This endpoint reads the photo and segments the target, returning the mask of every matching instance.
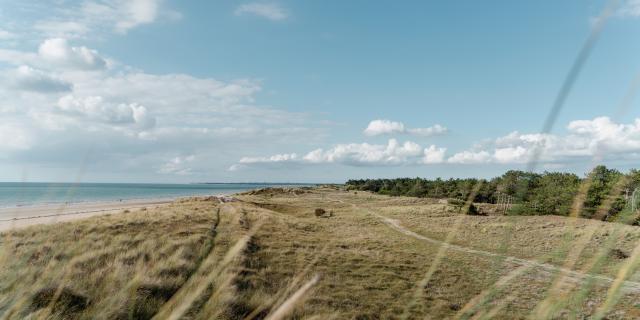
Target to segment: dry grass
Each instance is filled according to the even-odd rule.
[[[636,257],[640,233],[636,227],[552,216],[465,216],[439,201],[400,197],[393,198],[361,192],[357,194],[327,189],[298,191],[284,190],[255,192],[238,196],[241,201],[222,204],[212,200],[194,199],[156,208],[11,231],[2,235],[0,246],[0,314],[2,318],[129,319],[276,319],[395,319],[404,313],[409,319],[438,318],[525,318],[542,301],[560,289],[567,300],[549,316],[557,318],[578,318],[595,314],[597,310],[610,319],[639,317],[638,291],[620,293],[615,288],[624,286],[624,282],[605,280],[620,275],[638,282]],[[572,285],[552,287],[573,241],[583,241],[589,230],[594,230],[572,266],[577,273],[566,276]],[[333,215],[315,216],[316,208],[322,208]],[[604,280],[583,275],[592,273],[609,277]],[[443,247],[441,241],[448,238],[453,246]],[[533,261],[538,264],[523,265],[523,261]],[[511,234],[506,246],[505,234]],[[388,224],[395,222],[400,230]]]
[[[32,227],[3,233],[0,260],[4,270],[0,274],[0,312],[6,318],[78,318],[83,319],[148,318],[176,292],[198,267],[204,257],[224,253],[227,242],[214,243],[215,235],[211,231],[217,220],[216,214],[218,203],[210,201],[189,201],[147,210],[91,218],[70,223]],[[51,302],[54,295],[45,296],[39,293],[43,290],[61,291],[86,299],[87,303],[83,307],[67,308],[65,304]],[[229,233],[235,232],[222,223],[217,232],[231,239]]]

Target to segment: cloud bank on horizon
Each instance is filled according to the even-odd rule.
[[[124,177],[153,181],[256,181],[288,179],[306,179],[299,172],[322,178],[328,167],[358,170],[360,176],[376,176],[381,169],[405,168],[408,174],[423,168],[440,168],[439,175],[456,175],[446,168],[473,167],[480,171],[489,166],[514,167],[528,163],[536,150],[541,150],[541,161],[550,168],[600,161],[617,164],[632,164],[640,160],[640,117],[616,121],[602,113],[584,117],[575,114],[560,133],[541,134],[531,130],[517,130],[519,124],[505,125],[499,135],[493,130],[466,132],[464,125],[457,125],[455,110],[440,113],[415,109],[414,116],[395,107],[385,111],[368,112],[367,105],[350,111],[325,98],[301,103],[321,106],[310,110],[283,97],[295,91],[282,84],[281,74],[290,73],[294,82],[315,81],[311,62],[308,75],[295,70],[224,72],[199,68],[198,63],[190,70],[176,68],[175,72],[149,65],[144,68],[129,63],[126,52],[128,38],[164,34],[153,26],[171,29],[195,17],[186,5],[166,0],[89,0],[48,3],[13,4],[0,14],[0,94],[0,180],[16,180],[21,169],[33,171],[35,180],[71,180],[72,174],[87,164],[95,180],[120,179]],[[288,37],[276,33],[296,22],[301,5],[283,1],[228,3],[222,12],[232,26],[257,24],[275,34],[276,50],[263,53],[274,61]],[[626,19],[640,17],[640,1],[631,0],[619,9],[618,17]],[[251,52],[239,47],[235,50],[247,55],[247,61],[260,70],[262,52]],[[314,30],[319,41],[341,41],[339,36],[328,36],[329,32]],[[233,41],[220,41],[215,48],[238,45]],[[327,180],[341,180],[340,176],[328,176]],[[222,59],[220,66],[229,65]]]
[[[578,120],[570,122],[567,127],[568,134],[563,136],[558,135],[533,133],[525,134],[514,131],[505,136],[499,137],[475,146],[471,149],[458,152],[446,157],[447,148],[431,145],[424,149],[418,144],[409,140],[401,144],[395,139],[390,139],[386,145],[362,143],[339,144],[328,150],[318,149],[312,151],[299,158],[295,153],[281,154],[265,157],[244,157],[228,169],[233,171],[249,165],[268,165],[293,163],[300,164],[335,163],[358,166],[371,165],[385,166],[390,165],[423,165],[447,163],[452,164],[524,164],[532,160],[536,151],[540,151],[540,160],[544,163],[562,164],[579,160],[625,160],[632,161],[640,159],[640,117],[630,124],[619,124],[606,117],[598,117],[591,120]],[[364,132],[369,136],[373,130],[376,134],[389,133],[405,133],[404,125],[400,122],[385,120],[373,120]]]

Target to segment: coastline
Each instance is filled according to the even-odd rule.
[[[68,202],[59,202],[39,203],[21,204],[10,206],[0,207],[0,232],[41,224],[51,224],[55,223],[75,220],[99,215],[119,213],[127,209],[131,210],[140,209],[145,207],[150,208],[166,205],[179,199],[208,196],[227,196],[246,191],[258,189],[263,185],[258,185],[257,188],[237,189],[229,189],[209,190],[214,192],[200,192],[189,195],[178,195],[174,196],[107,200]]]
[[[171,198],[166,198],[123,200],[67,203],[47,204],[38,204],[25,206],[0,208],[0,232],[40,224],[49,224],[80,219],[97,215],[117,213],[127,209],[139,209],[145,207],[165,205],[181,198],[189,198],[187,197],[173,197]]]

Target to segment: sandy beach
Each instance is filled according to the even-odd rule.
[[[81,203],[53,204],[28,206],[4,208],[0,208],[0,232],[16,228],[24,227],[39,224],[47,224],[84,218],[92,216],[104,214],[117,213],[123,210],[164,205],[175,200],[174,198],[163,198],[159,199],[143,199],[116,201],[88,202]]]

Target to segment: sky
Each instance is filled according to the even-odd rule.
[[[187,1],[153,0],[16,1],[0,0],[0,181],[111,182],[185,183],[190,182],[341,182],[356,178],[425,177],[493,177],[511,169],[527,169],[527,162],[540,150],[539,171],[568,171],[582,175],[599,162],[623,171],[637,166],[640,159],[640,102],[635,97],[640,85],[640,1],[571,0],[563,1],[368,1],[362,0],[288,1]],[[570,69],[591,34],[598,36],[550,132],[542,132],[543,124]]]

